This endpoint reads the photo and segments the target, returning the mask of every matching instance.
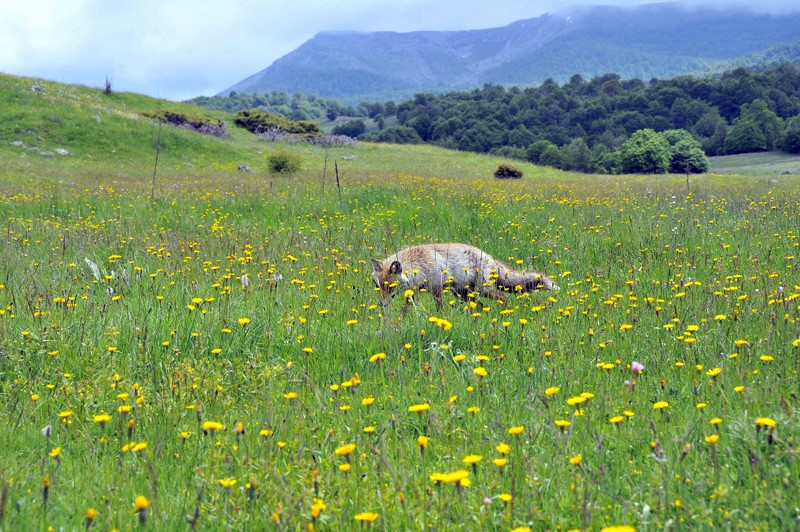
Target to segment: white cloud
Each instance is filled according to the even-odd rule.
[[[172,99],[183,99],[202,94],[213,94],[266,67],[322,30],[371,31],[457,30],[495,27],[579,4],[605,4],[628,5],[646,3],[642,0],[496,0],[489,2],[482,0],[353,0],[338,2],[323,0],[142,0],[132,1],[93,0],[7,0],[0,5],[0,71],[101,87],[108,75],[116,90],[129,90]],[[798,9],[794,2],[760,2],[761,9]]]

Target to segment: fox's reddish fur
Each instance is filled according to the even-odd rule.
[[[400,291],[407,289],[419,290],[424,288],[432,293],[438,306],[442,306],[443,292],[447,287],[465,300],[471,291],[496,300],[505,300],[507,292],[525,292],[542,289],[555,290],[560,289],[548,276],[537,272],[516,270],[476,247],[459,243],[442,243],[407,247],[391,255],[382,261],[371,259],[374,267],[373,278],[379,290],[379,303],[385,307],[392,297]]]

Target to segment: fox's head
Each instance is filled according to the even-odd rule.
[[[373,258],[372,261],[374,268],[372,276],[378,295],[379,304],[383,307],[387,306],[390,301],[396,294],[400,286],[406,283],[400,262],[396,260],[392,261],[387,267],[383,262]]]

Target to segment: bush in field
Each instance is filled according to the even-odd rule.
[[[665,137],[672,147],[672,155],[670,163],[670,173],[684,173],[688,171],[690,173],[706,173],[711,166],[699,142],[693,138],[689,132],[683,129],[666,130],[660,134]]]
[[[787,126],[781,140],[781,148],[785,151],[791,153],[800,153],[800,114],[788,121]]]
[[[393,126],[380,131],[374,131],[368,134],[364,139],[373,142],[380,142],[406,144],[416,144],[423,143],[423,140],[413,128],[406,126]]]
[[[669,170],[672,153],[670,145],[666,138],[652,129],[643,129],[633,133],[630,138],[621,145],[619,152],[620,171],[627,174],[644,173],[648,174],[665,173]]]
[[[352,138],[356,138],[361,135],[366,131],[366,126],[362,120],[351,120],[333,128],[332,133],[334,135],[344,135]]]
[[[302,161],[299,156],[288,152],[279,152],[268,156],[268,165],[271,173],[276,174],[282,174],[289,175],[298,172],[302,166]]]
[[[494,177],[500,179],[507,179],[511,178],[515,179],[519,179],[523,177],[523,172],[511,166],[504,164],[500,164],[494,173]]]
[[[278,129],[291,134],[296,134],[313,136],[321,133],[318,126],[315,122],[301,121],[295,121],[285,116],[272,113],[268,113],[252,109],[240,111],[235,117],[234,122],[236,125],[244,128],[253,133],[258,134],[274,129]]]
[[[731,128],[729,129],[724,142],[724,150],[726,154],[733,154],[763,151],[767,151],[767,142],[763,133],[753,121],[747,120],[737,120]]]
[[[144,115],[162,122],[178,127],[192,130],[204,134],[225,138],[231,136],[222,120],[216,120],[203,116],[196,116],[174,111],[160,111],[155,113],[144,113]]]

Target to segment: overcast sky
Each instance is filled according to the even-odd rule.
[[[253,0],[3,0],[0,4],[0,72],[101,87],[109,77],[115,90],[136,92],[172,100],[181,100],[200,95],[212,95],[263,69],[322,30],[377,31],[455,30],[499,27],[515,21],[561,10],[570,5],[592,4],[633,5],[653,2],[644,0]],[[797,0],[761,0],[756,8],[762,10],[800,9]],[[752,0],[685,0],[686,5],[752,5]]]

